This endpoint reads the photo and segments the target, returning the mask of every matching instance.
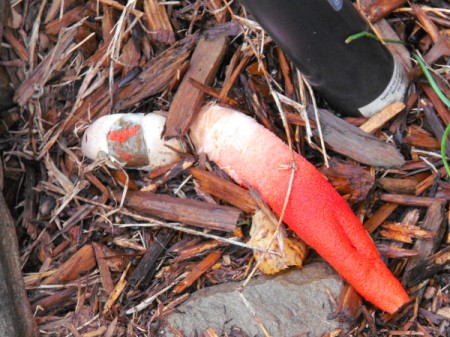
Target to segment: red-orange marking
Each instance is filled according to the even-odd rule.
[[[132,160],[133,158],[134,157],[130,154],[125,152],[120,152],[119,155],[119,160],[123,162],[128,162]]]
[[[109,140],[113,141],[117,141],[121,143],[125,142],[129,138],[133,136],[139,131],[140,127],[139,125],[136,125],[129,128],[127,128],[119,130],[110,131],[107,136]]]

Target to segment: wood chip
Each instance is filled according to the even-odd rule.
[[[432,276],[446,268],[450,262],[450,247],[448,247],[435,254],[430,256],[423,260],[419,261],[417,265],[410,269],[408,273],[408,277],[407,281],[409,286],[413,286]]]
[[[111,310],[113,305],[122,293],[127,283],[126,277],[128,272],[131,265],[132,264],[129,264],[123,273],[120,279],[111,293],[104,307],[103,312],[104,314]]]
[[[149,249],[148,249],[131,275],[129,279],[130,285],[137,287],[142,284],[143,288],[146,288],[152,280],[157,271],[156,265],[162,253],[167,249],[167,245],[173,236],[173,233],[169,231],[161,231],[155,238],[153,243]]]
[[[380,128],[386,124],[390,120],[396,116],[405,109],[405,104],[402,102],[396,102],[391,104],[386,107],[380,112],[370,118],[367,122],[360,126],[360,129],[368,133],[372,133]]]
[[[194,268],[174,289],[174,293],[180,293],[190,286],[202,275],[208,270],[219,260],[222,255],[221,251],[215,251],[211,253],[198,264]]]
[[[359,162],[377,167],[384,167],[401,166],[404,162],[404,158],[395,147],[379,140],[356,127],[339,118],[326,110],[320,109],[319,115],[323,136],[326,143],[331,146],[334,151],[345,155]],[[308,109],[308,117],[315,120],[315,115],[313,109]]]
[[[378,243],[377,248],[381,255],[387,257],[385,258],[399,259],[407,257],[418,256],[419,252],[415,250],[401,248],[388,244],[379,244]]]
[[[227,10],[227,6],[221,1],[223,0],[209,0],[205,3],[208,7],[213,13],[216,19],[219,23],[225,23],[227,19],[228,14]]]
[[[105,259],[106,255],[104,253],[102,249],[102,245],[98,243],[94,242],[93,241],[92,245],[94,249],[96,261],[99,269],[101,282],[103,287],[107,293],[108,295],[112,292],[114,288],[114,284],[112,278],[111,273],[108,267],[108,265]]]
[[[380,194],[380,200],[387,202],[403,205],[413,206],[418,207],[428,207],[436,203],[443,204],[447,202],[445,199],[432,198],[426,197],[418,197],[406,195],[394,194]]]
[[[203,104],[205,95],[204,92],[198,89],[191,84],[190,79],[192,78],[205,85],[211,85],[214,78],[224,56],[228,45],[228,39],[225,35],[220,37],[210,38],[202,37],[199,41],[191,59],[189,68],[171,104],[166,124],[165,138],[182,137],[187,131],[198,112]]]
[[[188,156],[179,162],[171,165],[170,164],[162,169],[171,167],[161,176],[154,181],[146,185],[141,191],[145,191],[156,192],[157,188],[161,186],[168,181],[176,177],[184,172],[194,164],[196,160],[194,157]],[[152,171],[150,175],[154,174],[159,173],[154,171],[160,171],[157,169]]]
[[[167,13],[165,5],[160,4],[158,0],[144,0],[144,10],[151,32],[154,33],[152,36],[155,40],[160,41],[164,43],[171,44],[175,42],[175,37],[174,32],[170,23]]]
[[[4,37],[11,46],[22,61],[27,62],[28,62],[29,58],[29,54],[28,51],[22,43],[18,40],[14,34],[13,30],[9,28],[6,28],[3,33]]]
[[[105,332],[108,329],[104,326],[100,327],[100,328],[93,331],[87,332],[82,334],[81,337],[93,337],[102,336]]]
[[[392,178],[382,178],[378,180],[378,182],[384,190],[390,193],[397,194],[404,194],[413,195],[415,194],[417,183],[418,185],[417,179],[404,177],[400,179]]]
[[[115,336],[115,332],[117,327],[118,317],[116,317],[110,324],[104,334],[103,337],[113,337]]]
[[[399,0],[381,1],[383,2],[372,0],[362,0],[361,3],[363,6],[363,8],[370,21],[376,22],[380,19],[399,7],[404,4],[408,0]]]
[[[433,150],[440,150],[440,144],[438,140],[432,135],[428,132],[423,129],[416,126],[412,126],[408,128],[408,135],[403,139],[404,143],[413,146],[420,148],[428,149]]]
[[[423,224],[422,228],[428,231],[436,232],[436,234],[432,240],[417,240],[413,248],[420,253],[416,256],[409,259],[403,276],[403,282],[406,284],[410,284],[413,274],[412,276],[411,270],[413,269],[429,256],[433,254],[437,249],[443,237],[446,227],[446,221],[444,204],[435,202],[429,206]]]
[[[379,232],[382,237],[388,239],[402,242],[407,243],[412,243],[414,238],[426,239],[430,239],[434,237],[436,233],[423,230],[417,226],[399,223],[386,223],[382,225],[383,230]]]
[[[63,65],[67,62],[74,51],[73,47],[76,45],[73,42],[76,32],[76,28],[72,28],[64,31],[59,37],[58,42],[51,53],[48,54],[36,68],[27,80],[23,82],[17,90],[14,99],[20,106],[23,106],[32,96],[37,90],[42,89],[47,82],[54,76],[56,71],[63,67]]]
[[[361,297],[350,285],[346,284],[342,290],[339,296],[338,304],[336,309],[336,313],[339,320],[342,321],[354,322],[358,318],[361,313],[361,309],[362,299]]]
[[[59,18],[47,23],[45,29],[46,34],[51,35],[55,35],[59,34],[62,29],[80,21],[86,17],[90,14],[95,14],[84,6],[78,6],[66,12],[65,12],[63,16]]]
[[[113,0],[100,0],[98,1],[105,5],[110,6],[120,11],[124,11],[125,10],[125,6],[118,2]],[[132,14],[139,18],[141,18],[144,14],[143,12],[135,9],[131,9],[130,12]]]
[[[360,202],[366,199],[369,193],[373,188],[375,184],[374,176],[371,174],[369,170],[351,161],[344,161],[333,159],[329,163],[329,167],[322,167],[320,171],[328,180],[335,189],[351,204]]]
[[[86,272],[92,269],[96,264],[96,262],[92,245],[84,245],[63,264],[57,270],[54,274],[44,280],[42,283],[47,285],[50,284],[55,284],[67,282],[79,278],[81,274]]]
[[[395,211],[398,206],[398,204],[392,203],[385,203],[367,220],[364,224],[365,229],[370,233],[373,233],[391,214]]]
[[[224,243],[216,240],[212,240],[210,241],[202,242],[202,243],[195,245],[183,248],[184,249],[179,250],[179,255],[176,261],[180,261],[193,258],[204,254],[209,251],[213,249],[215,249],[223,245],[224,245]]]
[[[419,226],[409,225],[410,224],[396,223],[385,223],[382,227],[387,230],[400,232],[410,236],[414,238],[429,239],[434,238],[436,234],[436,233],[421,229]]]
[[[204,191],[241,209],[245,212],[252,214],[256,211],[257,207],[256,203],[247,190],[210,172],[191,167],[190,172],[193,176],[198,181],[200,186]]]
[[[428,98],[431,100],[432,104],[445,124],[446,125],[450,123],[450,113],[447,107],[444,105],[435,92],[429,85],[422,85],[421,87],[424,91]],[[431,104],[426,104],[429,105]]]
[[[236,227],[240,214],[238,209],[226,206],[214,205],[191,199],[184,199],[172,197],[167,195],[155,194],[151,192],[136,192],[128,191],[125,201],[125,205],[136,210],[145,215],[154,216],[171,221],[179,222],[210,229],[232,232]],[[120,200],[122,194],[115,192],[116,199]]]

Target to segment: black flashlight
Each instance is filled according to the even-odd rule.
[[[301,72],[312,86],[334,107],[344,115],[369,117],[375,114],[391,103],[402,100],[407,89],[408,82],[402,66],[395,61],[391,53],[378,41],[367,38],[357,39],[348,44],[344,41],[352,35],[369,30],[367,23],[362,19],[350,0],[240,0],[243,4]]]

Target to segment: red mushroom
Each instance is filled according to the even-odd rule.
[[[314,166],[298,154],[294,153],[294,160],[296,169],[291,192],[283,220],[297,235],[313,248],[326,260],[366,299],[387,312],[393,313],[410,300],[407,293],[383,262],[372,240],[343,198],[339,195]],[[287,169],[292,161],[292,155],[289,147],[273,134],[251,118],[234,110],[218,106],[210,106],[203,109],[191,129],[191,137],[198,151],[206,153],[211,160],[215,162],[239,183],[246,183],[256,189],[277,214],[281,214],[291,175],[291,170]]]
[[[378,252],[370,237],[345,201],[334,189],[314,166],[298,154],[294,153],[275,135],[249,117],[234,110],[218,106],[208,106],[203,109],[191,128],[192,141],[199,152],[204,152],[237,182],[249,184],[259,192],[276,214],[281,214],[291,178],[290,166],[293,158],[296,167],[292,188],[284,215],[283,220],[297,235],[313,248],[326,260],[366,299],[381,309],[393,314],[410,299],[400,283],[381,260]],[[160,137],[163,117],[157,117],[156,131],[151,127],[142,127],[142,134],[135,125],[143,125],[154,118],[153,114],[136,116],[130,114],[123,120],[124,116],[106,116],[98,120],[87,130],[83,140],[83,152],[93,160],[103,153],[114,157],[126,166],[154,167],[171,161],[177,158],[176,154],[168,152]],[[136,151],[144,161],[131,158]],[[135,145],[144,142],[142,151]]]

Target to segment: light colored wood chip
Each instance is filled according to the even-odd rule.
[[[147,20],[149,26],[152,33],[152,37],[156,40],[160,41],[164,43],[170,44],[174,43],[175,39],[175,35],[169,20],[165,6],[160,4],[158,0],[144,0],[144,10]]]
[[[215,251],[211,253],[196,266],[194,268],[175,288],[174,291],[176,293],[180,293],[190,286],[202,275],[214,265],[218,261],[222,254],[223,253],[219,251]]]
[[[372,133],[380,128],[390,120],[396,116],[405,109],[405,104],[401,102],[396,102],[391,104],[385,108],[379,113],[370,118],[367,122],[360,126],[360,129],[368,133]]]
[[[129,264],[126,269],[123,273],[120,279],[111,293],[109,298],[104,307],[103,313],[105,314],[109,311],[110,311],[113,305],[122,293],[127,283],[126,277],[130,268],[131,264]]]
[[[44,280],[42,284],[54,284],[66,282],[79,278],[81,274],[89,271],[96,265],[96,261],[94,255],[94,251],[92,245],[86,245],[82,247],[73,255],[62,265],[58,268],[56,272]]]

